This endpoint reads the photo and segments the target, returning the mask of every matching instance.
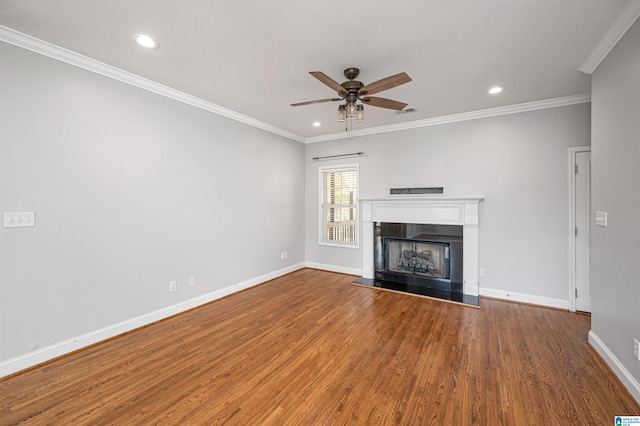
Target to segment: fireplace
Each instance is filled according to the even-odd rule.
[[[448,225],[411,224],[395,223],[384,223],[376,222],[374,230],[375,279],[386,281],[427,287],[450,291],[462,292],[463,284],[463,226]]]
[[[479,258],[479,205],[484,197],[480,196],[459,197],[455,196],[390,196],[382,198],[361,198],[362,226],[362,278],[368,280],[374,280],[380,271],[394,276],[390,279],[411,281],[417,277],[430,279],[430,286],[445,285],[447,278],[453,292],[461,288],[465,297],[479,298],[478,264]],[[409,253],[403,257],[413,257],[410,252],[430,251],[432,259],[444,249],[444,260],[446,261],[446,248],[449,247],[449,278],[436,276],[435,270],[430,268],[431,263],[424,263],[431,273],[419,271],[425,269],[417,255],[415,260],[419,270],[408,271],[410,264],[405,269],[384,271],[384,248],[382,236],[389,240],[410,240],[414,243],[434,245],[426,248],[420,244],[415,248],[405,248]],[[376,224],[380,222],[380,250],[376,249]],[[395,266],[387,269],[398,269],[397,263],[407,263],[398,256]],[[413,259],[408,260],[412,265]]]

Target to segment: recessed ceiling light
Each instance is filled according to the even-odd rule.
[[[503,87],[497,86],[490,88],[488,91],[489,94],[497,94],[503,91]]]
[[[150,49],[154,49],[154,50],[159,48],[159,44],[156,40],[149,36],[144,34],[136,34],[131,38],[139,45],[145,48]]]
[[[321,125],[321,123],[317,121],[315,122],[314,122],[311,124],[315,127],[320,127]]]

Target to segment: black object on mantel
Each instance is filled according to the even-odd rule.
[[[444,195],[444,187],[421,187],[419,188],[390,188],[390,195]]]
[[[465,294],[460,291],[451,291],[419,285],[406,284],[379,280],[363,278],[362,277],[355,280],[354,283],[360,285],[389,290],[429,297],[475,306],[480,306],[480,297]]]

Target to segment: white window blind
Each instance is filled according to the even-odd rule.
[[[321,233],[320,242],[326,244],[352,245],[357,247],[358,197],[358,164],[338,167],[320,167],[320,181]]]

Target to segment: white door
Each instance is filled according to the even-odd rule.
[[[576,311],[591,312],[590,260],[589,248],[590,234],[590,196],[591,152],[587,151],[580,151],[575,153],[575,223],[576,227],[575,234],[575,283]]]

